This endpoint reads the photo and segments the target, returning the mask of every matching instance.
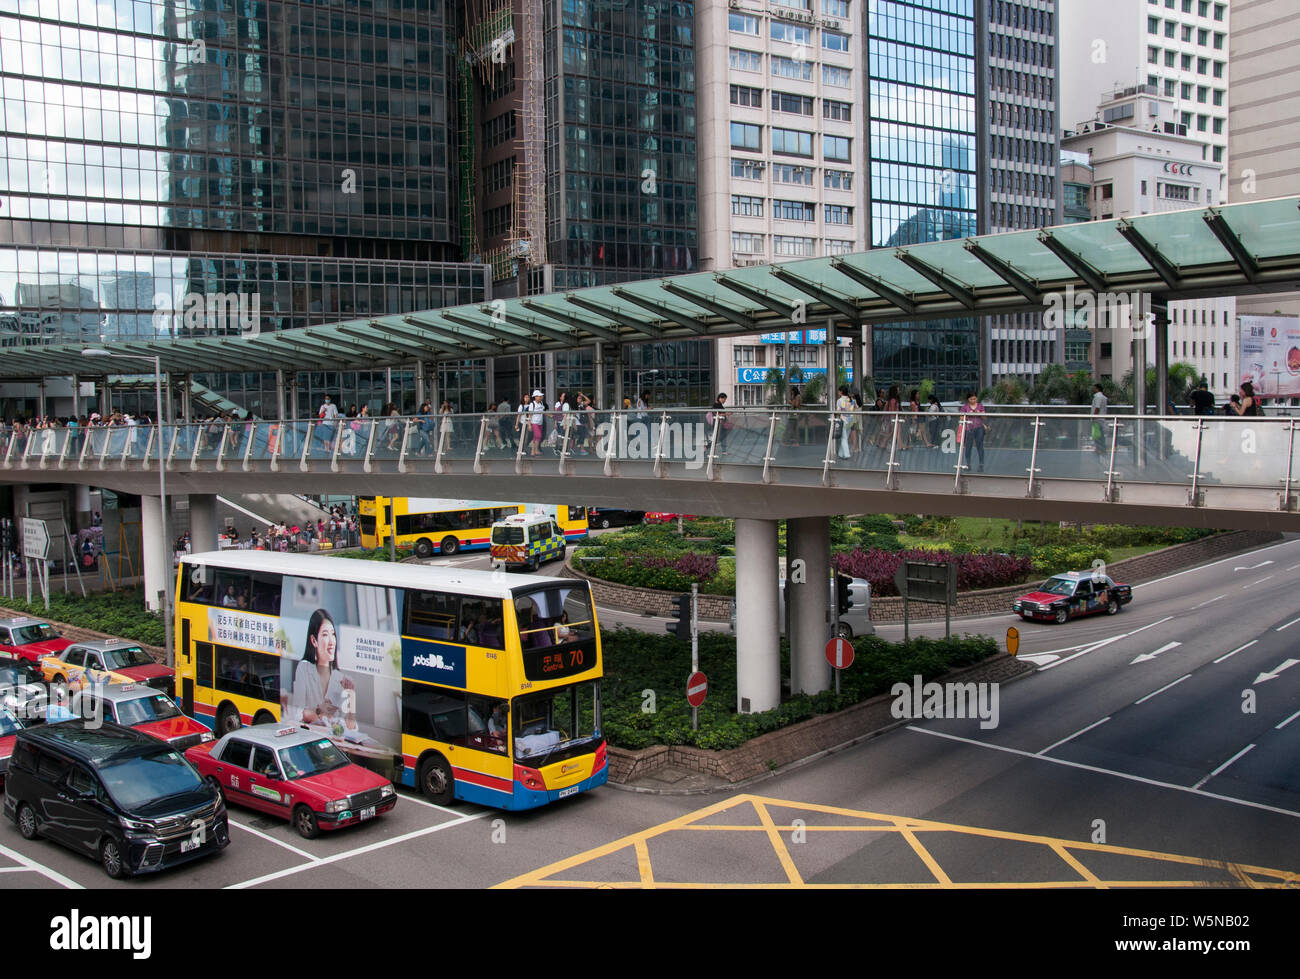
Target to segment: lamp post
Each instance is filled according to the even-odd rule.
[[[642,380],[645,376],[649,376],[657,374],[661,372],[660,369],[651,369],[650,371],[638,371],[637,394],[639,398],[643,396],[644,392]]]
[[[163,407],[160,358],[156,356],[116,353],[103,349],[91,348],[82,350],[82,356],[115,359],[130,359],[152,363],[154,370],[156,402],[155,420],[161,518],[164,553],[169,556],[173,554],[172,543],[169,538],[168,501],[166,488],[162,417]],[[171,561],[165,561],[163,615],[168,667],[174,667],[175,663],[172,629],[172,588],[173,570]]]

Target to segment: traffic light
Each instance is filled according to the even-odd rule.
[[[852,581],[850,577],[836,573],[835,580],[835,597],[840,615],[845,615],[852,609],[853,601],[850,588]]]
[[[666,624],[666,632],[674,634],[680,639],[691,641],[692,600],[690,594],[682,594],[672,599],[675,609],[674,613],[675,620]]]

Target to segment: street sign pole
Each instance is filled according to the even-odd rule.
[[[691,621],[692,675],[698,671],[698,582],[693,582],[691,588]],[[693,731],[698,731],[698,708],[692,707],[692,723]]]
[[[837,581],[836,571],[832,565],[830,580],[830,599],[832,615],[832,622],[831,639],[833,640],[839,637],[840,633],[839,604],[839,598],[836,587]],[[835,682],[835,692],[838,696],[840,692],[840,671],[832,668]]]

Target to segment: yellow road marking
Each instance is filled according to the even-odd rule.
[[[1298,877],[1295,872],[1142,849],[1079,841],[970,826],[749,795],[739,795],[497,884],[500,889],[526,886],[632,888],[671,886],[686,889],[712,888],[907,889],[1181,888],[1246,886],[1267,889],[1294,887]],[[803,881],[782,834],[799,830],[811,832],[897,833],[916,852],[936,880],[931,882],[813,884]],[[654,876],[648,841],[680,831],[765,833],[787,878],[785,882],[679,882],[667,884]],[[1019,882],[953,881],[921,840],[921,833],[946,833],[1046,846],[1082,879]],[[1228,876],[1222,880],[1105,880],[1084,864],[1088,853],[1124,856],[1215,870]],[[600,858],[630,848],[636,857],[637,879],[621,881],[572,880],[559,876]],[[772,808],[835,816],[851,821],[849,825],[795,825],[793,821],[778,825],[771,813]],[[760,825],[703,822],[716,814],[752,806]]]

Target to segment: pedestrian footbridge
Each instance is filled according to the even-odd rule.
[[[812,517],[861,512],[895,512],[1252,529],[1300,530],[1296,422],[1289,418],[1103,416],[988,412],[981,427],[964,430],[959,414],[852,413],[757,408],[728,410],[725,416],[700,409],[571,413],[557,430],[548,412],[541,443],[520,416],[495,414],[318,421],[266,421],[30,431],[1,442],[0,481],[82,483],[153,497],[160,493],[159,463],[168,494],[255,493],[319,493],[549,501],[759,519]]]

